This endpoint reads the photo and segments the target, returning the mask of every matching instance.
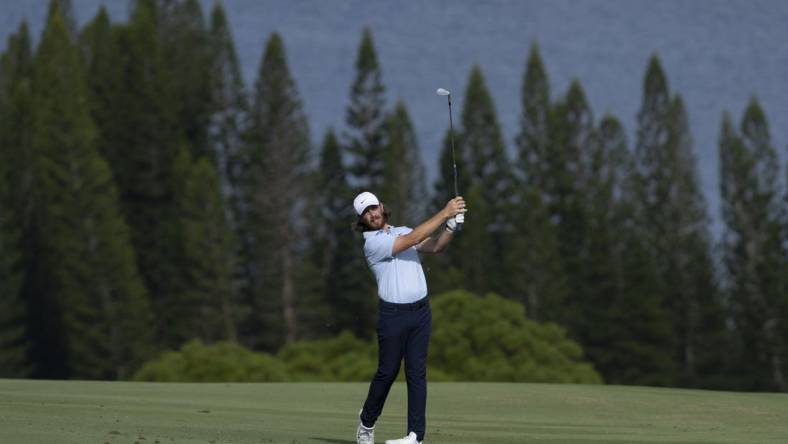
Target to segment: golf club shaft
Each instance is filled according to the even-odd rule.
[[[457,169],[455,149],[454,145],[454,141],[453,120],[452,115],[451,94],[447,95],[449,111],[450,131],[450,137],[452,152],[453,170],[454,184],[455,198],[459,196],[458,185],[458,173]],[[462,224],[458,222],[456,230],[462,230]]]

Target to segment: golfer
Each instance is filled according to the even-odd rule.
[[[465,202],[461,196],[450,200],[442,210],[414,229],[389,225],[389,214],[376,196],[369,192],[363,192],[354,199],[354,208],[359,217],[353,228],[363,233],[365,241],[364,252],[367,261],[377,281],[379,299],[379,312],[377,330],[379,350],[378,368],[370,385],[368,396],[361,411],[357,435],[357,444],[374,444],[374,425],[381,413],[391,386],[397,376],[401,362],[404,357],[408,396],[408,433],[403,439],[385,441],[389,444],[421,444],[425,433],[426,385],[426,364],[432,317],[428,299],[426,281],[418,253],[437,253],[443,250],[451,240],[458,223],[464,222]],[[431,236],[445,223],[445,229],[438,236]]]

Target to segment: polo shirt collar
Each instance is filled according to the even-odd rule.
[[[371,231],[367,231],[363,232],[363,235],[365,239],[384,233],[389,233],[393,230],[393,226],[389,225],[385,226],[379,230]]]

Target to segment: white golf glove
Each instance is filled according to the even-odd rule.
[[[454,232],[456,229],[457,224],[455,220],[456,215],[455,217],[454,217],[449,218],[446,222],[446,230],[450,232]]]
[[[458,222],[459,223],[464,223],[464,213],[460,213],[453,217],[448,219],[446,222],[446,227],[447,231],[452,232],[456,230]]]

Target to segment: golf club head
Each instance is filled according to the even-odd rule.
[[[447,90],[443,88],[438,88],[436,92],[438,96],[439,95],[442,96],[447,96],[451,94],[450,91]]]

